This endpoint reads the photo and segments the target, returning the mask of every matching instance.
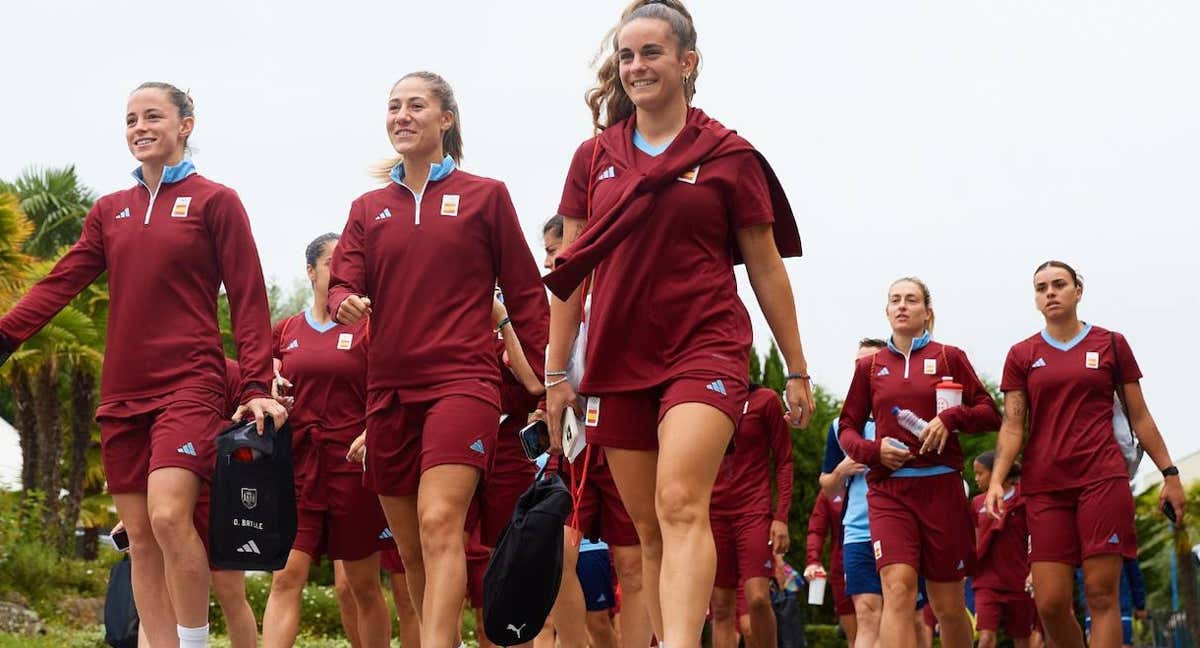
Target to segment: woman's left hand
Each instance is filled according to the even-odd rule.
[[[1170,505],[1174,510],[1176,517],[1175,525],[1182,524],[1185,510],[1186,496],[1179,476],[1165,477],[1160,495],[1160,509],[1165,505]]]
[[[790,539],[787,524],[778,520],[772,520],[770,527],[770,543],[774,554],[785,554],[790,547]]]
[[[922,444],[918,454],[922,454],[936,449],[937,454],[941,454],[949,437],[950,433],[939,417],[935,417],[924,430],[921,435]]]
[[[788,408],[786,418],[791,426],[802,429],[806,428],[812,416],[815,405],[810,380],[797,378],[786,382],[785,398]]]

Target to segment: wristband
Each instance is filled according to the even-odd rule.
[[[800,380],[811,381],[811,376],[806,373],[790,373],[786,375],[786,381],[796,380]]]
[[[510,317],[506,316],[495,326],[494,332],[499,333],[506,325],[510,324]]]
[[[1161,474],[1162,474],[1164,478],[1174,476],[1178,476],[1180,473],[1179,469],[1174,465],[1171,465],[1166,468],[1161,470]]]
[[[563,376],[563,377],[557,379],[553,381],[547,381],[544,386],[548,389],[556,386],[563,383],[567,382],[567,377]]]
[[[568,375],[568,370],[552,371],[548,370],[544,372],[546,377],[560,377]]]

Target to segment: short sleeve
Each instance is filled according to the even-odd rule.
[[[1028,366],[1020,357],[1022,345],[1018,344],[1013,346],[1008,353],[1004,366],[1000,388],[1002,392],[1019,391],[1027,391]]]
[[[837,441],[837,422],[831,422],[827,435],[824,455],[821,472],[825,474],[833,473],[837,467],[845,457],[845,455]]]
[[[565,218],[587,219],[587,203],[588,177],[590,173],[593,156],[598,143],[596,138],[591,138],[583,143],[576,151],[572,159],[569,167],[557,213]]]
[[[732,181],[732,187],[727,196],[726,206],[730,213],[733,226],[738,229],[773,223],[774,219],[770,190],[762,163],[754,153],[737,154],[737,172]]]
[[[1126,338],[1121,333],[1113,333],[1115,359],[1117,363],[1117,374],[1123,384],[1137,382],[1142,378],[1142,374]]]

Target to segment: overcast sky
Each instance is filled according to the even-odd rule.
[[[1144,373],[1148,402],[1177,459],[1200,447],[1191,412],[1197,376],[1174,358],[1188,342],[1183,330],[1200,319],[1196,244],[1200,211],[1200,38],[1200,5],[1192,2],[990,1],[785,2],[693,0],[703,65],[695,104],[747,137],[771,160],[793,203],[807,255],[788,262],[812,375],[833,393],[845,393],[856,339],[888,332],[883,309],[888,282],[901,275],[918,274],[932,287],[940,340],[966,348],[980,373],[998,379],[1008,346],[1041,328],[1041,318],[1032,305],[1031,272],[1039,262],[1055,256],[1073,263],[1088,279],[1082,317],[1127,334]],[[540,223],[554,213],[571,153],[591,131],[582,96],[594,77],[589,63],[623,2],[252,2],[157,3],[42,0],[7,3],[0,59],[6,62],[0,114],[0,177],[12,178],[25,167],[76,164],[82,180],[102,194],[128,187],[133,162],[123,140],[126,94],[143,80],[167,80],[192,91],[196,104],[195,161],[201,173],[237,189],[248,208],[267,276],[288,283],[303,273],[303,247],[317,233],[341,230],[352,198],[374,187],[368,168],[391,153],[383,124],[387,92],[399,75],[422,68],[440,72],[455,86],[462,110],[467,170],[507,182],[531,244],[540,253]],[[742,291],[763,347],[770,335],[742,273]]]

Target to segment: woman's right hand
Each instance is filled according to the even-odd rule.
[[[991,483],[986,494],[984,503],[987,513],[995,519],[1000,520],[1005,513],[1004,497],[1005,493],[1003,486],[999,484]]]
[[[293,388],[293,384],[281,376],[280,374],[276,373],[271,384],[271,397],[290,411],[294,404],[294,397],[285,395],[286,390]]]
[[[562,424],[565,409],[569,407],[578,415],[577,394],[569,382],[565,380],[547,389],[546,395],[547,411],[547,423],[549,428],[550,446],[549,451],[551,455],[559,455],[563,453]]]
[[[880,444],[880,461],[883,466],[891,470],[897,470],[906,462],[912,458],[912,453],[906,448],[894,446],[890,443],[891,437],[885,437]]]
[[[351,295],[341,302],[334,318],[339,322],[346,325],[351,325],[356,323],[371,313],[371,299],[365,296]]]

